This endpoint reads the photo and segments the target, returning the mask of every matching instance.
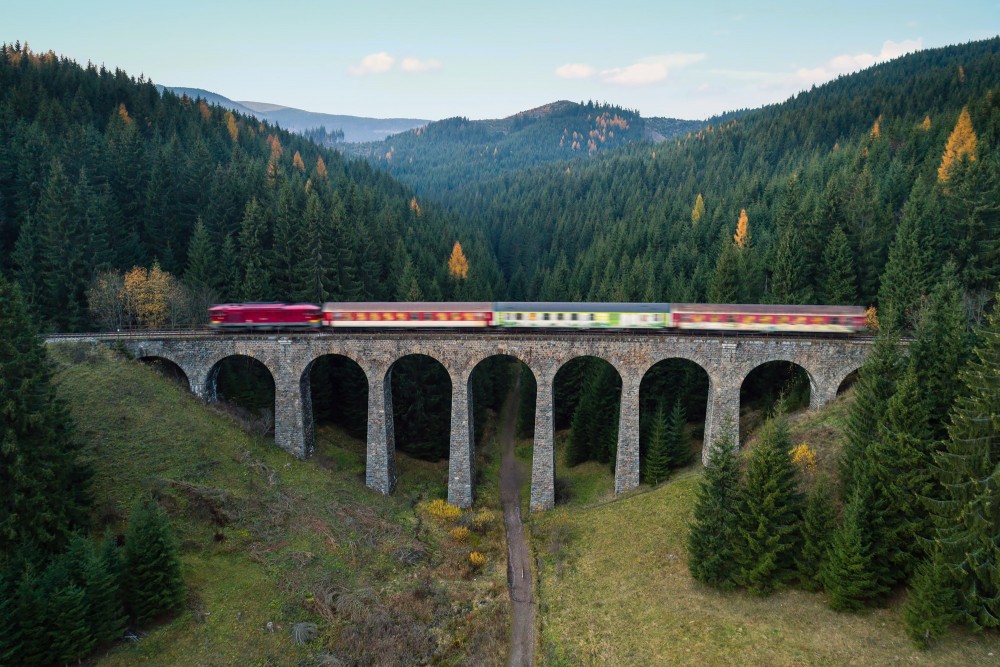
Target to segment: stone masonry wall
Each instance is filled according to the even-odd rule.
[[[811,387],[811,408],[816,409],[835,397],[840,383],[863,363],[872,343],[867,339],[810,339],[775,336],[730,336],[639,334],[618,332],[584,334],[488,332],[430,333],[255,335],[207,335],[203,337],[124,339],[124,346],[138,358],[161,357],[176,363],[186,374],[193,392],[205,400],[214,400],[218,362],[231,355],[245,355],[258,360],[270,370],[275,382],[275,443],[296,457],[307,458],[313,449],[313,422],[308,369],[318,357],[329,354],[343,355],[357,362],[369,379],[369,414],[366,485],[382,493],[392,493],[396,482],[395,449],[390,385],[392,365],[405,355],[424,354],[441,362],[451,376],[453,388],[449,474],[449,501],[468,508],[473,502],[474,450],[470,377],[478,363],[494,355],[507,355],[523,361],[532,371],[537,383],[535,438],[532,471],[531,510],[543,510],[554,506],[553,382],[558,369],[575,357],[592,356],[607,360],[622,376],[622,396],[615,480],[616,494],[631,490],[639,485],[639,386],[644,375],[655,363],[672,358],[688,359],[708,372],[709,390],[702,460],[727,421],[737,423],[740,388],[749,371],[766,362],[781,360],[797,364],[807,371]],[[108,341],[84,336],[68,340]]]

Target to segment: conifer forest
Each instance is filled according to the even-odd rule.
[[[731,595],[770,596],[785,588],[823,592],[828,607],[848,615],[902,603],[909,640],[930,652],[948,632],[1000,634],[1000,38],[914,52],[800,93],[785,102],[696,121],[643,117],[635,110],[598,102],[560,103],[500,122],[451,118],[368,144],[345,144],[336,127],[303,135],[157,86],[142,77],[10,43],[0,46],[0,615],[0,665],[73,664],[185,609],[182,546],[154,489],[112,522],[90,490],[94,463],[81,456],[83,437],[59,396],[43,334],[203,327],[211,304],[259,301],[560,301],[859,305],[869,309],[873,349],[851,389],[843,451],[834,470],[815,472],[815,452],[789,436],[788,414],[809,404],[807,378],[791,364],[774,363],[752,374],[743,388],[746,403],[763,415],[757,424],[733,423],[709,448],[686,538],[687,568],[696,582]],[[710,379],[694,363],[672,360],[653,367],[641,389],[641,478],[651,489],[700,464],[691,442],[703,429]],[[565,437],[565,464],[615,466],[621,379],[609,363],[582,357],[556,375],[554,424]],[[393,371],[396,446],[412,458],[436,463],[449,455],[451,389],[448,372],[431,358],[407,357]],[[365,438],[368,384],[363,370],[345,359],[326,357],[311,370],[316,421]],[[249,414],[265,415],[275,401],[268,371],[245,360],[226,362],[218,392]],[[489,372],[474,374],[478,434],[515,386],[504,360],[491,360]],[[534,388],[530,373],[519,379],[518,436],[531,438]],[[754,441],[745,453],[732,444]]]

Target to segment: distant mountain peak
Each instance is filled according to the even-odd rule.
[[[254,111],[265,113],[289,109],[290,107],[276,104],[250,101],[238,101],[236,102]]]
[[[540,118],[569,109],[574,108],[580,104],[566,100],[559,100],[552,102],[531,109],[522,111],[509,116],[510,119],[517,118]]]

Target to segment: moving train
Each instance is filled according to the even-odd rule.
[[[856,306],[731,305],[726,304],[555,302],[329,302],[321,307],[313,304],[257,303],[221,304],[209,308],[210,326],[215,329],[254,330],[331,329],[524,328],[551,327],[565,329],[664,329],[769,332],[857,333],[866,330],[866,309]]]

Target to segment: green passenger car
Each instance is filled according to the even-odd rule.
[[[670,303],[631,303],[513,302],[497,302],[495,306],[494,324],[503,327],[607,328],[665,328],[671,325]]]

